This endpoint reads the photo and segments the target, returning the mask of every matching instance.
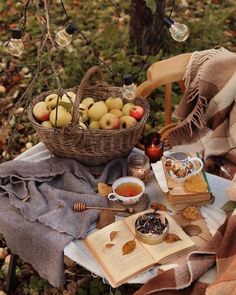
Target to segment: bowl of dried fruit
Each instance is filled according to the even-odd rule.
[[[162,212],[150,212],[139,216],[136,220],[135,223],[135,228],[136,236],[141,242],[152,245],[155,244],[161,243],[163,241],[169,230],[169,224],[167,219]]]

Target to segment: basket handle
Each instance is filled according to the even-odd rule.
[[[103,77],[101,69],[97,66],[93,66],[86,72],[78,88],[76,95],[73,112],[72,117],[72,122],[75,124],[77,124],[79,119],[79,105],[83,97],[84,91],[88,85],[91,85],[91,80],[94,75],[97,75],[97,80],[95,85],[101,84],[106,85],[107,85]]]

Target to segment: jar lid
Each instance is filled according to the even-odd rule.
[[[141,167],[147,164],[148,162],[149,164],[149,158],[145,155],[134,155],[129,158],[129,162],[130,166],[135,167]]]

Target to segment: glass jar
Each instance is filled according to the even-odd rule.
[[[131,177],[132,176],[136,177],[140,179],[146,184],[147,184],[150,179],[152,174],[150,165],[149,160],[149,158],[145,155],[134,155],[129,158],[128,173]]]

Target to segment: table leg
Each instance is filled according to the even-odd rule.
[[[9,266],[8,272],[7,276],[6,289],[7,294],[14,294],[15,288],[15,279],[16,271],[17,257],[18,259],[17,255],[13,254],[11,254],[11,256]]]

